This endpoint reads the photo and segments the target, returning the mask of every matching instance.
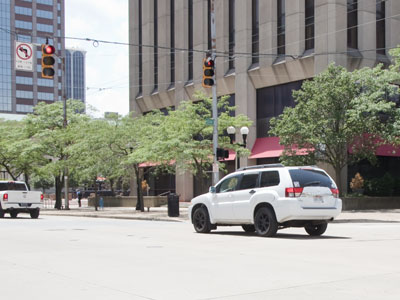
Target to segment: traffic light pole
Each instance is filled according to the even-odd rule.
[[[65,63],[65,57],[62,57],[62,66],[63,86],[64,84],[63,91],[63,118],[64,116],[63,123],[63,127],[66,131],[67,125],[67,108],[66,104],[67,100],[66,93],[66,88]],[[68,179],[68,168],[65,164],[64,171],[64,180],[65,186],[64,184],[65,194],[65,209],[69,211],[69,197],[68,192],[69,188]],[[65,155],[65,162],[67,162],[67,158]]]
[[[213,155],[214,153],[213,160],[213,186],[219,181],[219,168],[217,156],[218,140],[218,121],[217,98],[216,74],[216,63],[214,66],[215,70],[214,77],[214,84],[212,87],[212,95],[213,99],[212,104],[213,131]],[[216,35],[215,12],[215,0],[211,0],[211,13],[210,11],[211,19],[211,46],[212,44],[211,55],[212,59],[215,63],[216,53]]]

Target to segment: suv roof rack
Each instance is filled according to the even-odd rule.
[[[275,164],[270,164],[258,165],[243,167],[238,169],[237,171],[241,171],[255,169],[267,168],[271,168],[284,167],[284,165],[279,163]]]

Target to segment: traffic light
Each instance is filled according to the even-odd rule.
[[[42,78],[53,78],[55,74],[54,66],[55,62],[54,54],[55,54],[55,47],[47,44],[43,44],[42,47],[42,58],[41,62],[42,68]]]
[[[229,157],[229,150],[226,150],[222,148],[217,148],[217,159],[225,159]]]
[[[214,60],[210,57],[206,57],[208,58],[203,59],[203,76],[202,85],[204,88],[208,88],[213,86],[214,84],[214,74],[215,76],[214,67]]]

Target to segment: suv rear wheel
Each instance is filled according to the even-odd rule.
[[[326,231],[327,227],[327,223],[323,223],[325,224],[312,225],[312,224],[304,226],[306,232],[311,236],[319,236],[323,234]]]
[[[30,213],[31,218],[33,219],[37,219],[39,217],[40,211],[39,209],[34,209],[36,210],[31,210]]]
[[[278,229],[278,226],[276,218],[274,213],[270,208],[266,207],[262,207],[257,210],[257,211],[255,215],[255,220],[254,224],[256,232],[258,235],[266,237],[271,237],[275,235]]]
[[[197,207],[193,214],[193,224],[196,231],[196,232],[201,233],[209,233],[211,230],[211,225],[208,212],[206,208],[203,206]]]

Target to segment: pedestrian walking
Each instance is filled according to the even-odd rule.
[[[78,201],[79,207],[81,207],[82,192],[79,190],[77,191]]]

